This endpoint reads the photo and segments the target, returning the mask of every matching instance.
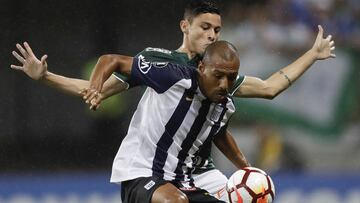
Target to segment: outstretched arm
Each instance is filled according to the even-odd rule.
[[[250,166],[244,155],[238,147],[233,137],[229,131],[227,130],[228,131],[224,131],[224,133],[215,137],[213,141],[216,146],[236,167],[240,169],[245,167]]]
[[[110,76],[115,77],[111,75],[115,72],[118,72],[126,76],[130,76],[133,59],[133,57],[111,54],[107,54],[109,55],[104,55],[100,57],[92,73],[90,80],[90,86],[81,93],[85,96],[83,97],[86,101],[86,103],[90,103],[90,109],[96,110],[99,106],[102,100],[99,96],[105,94],[106,88],[105,89],[106,84],[105,81],[107,81]]]
[[[334,41],[332,41],[332,36],[330,35],[323,39],[323,29],[319,24],[318,29],[319,29],[317,37],[314,44],[312,48],[294,62],[275,73],[271,75],[268,79],[264,80],[254,77],[246,77],[243,83],[235,93],[234,95],[237,97],[251,97],[272,99],[286,89],[300,77],[304,72],[310,68],[312,64],[318,60],[323,60],[329,58],[334,58],[336,57],[333,51],[335,50]]]
[[[11,52],[14,56],[22,65],[11,65],[11,68],[22,71],[31,78],[35,80],[41,81],[47,85],[55,88],[65,93],[76,96],[82,96],[79,92],[84,89],[89,87],[90,83],[89,81],[85,80],[66,77],[52,73],[47,70],[48,66],[46,61],[47,55],[42,56],[40,60],[36,57],[31,48],[26,41],[23,46],[17,44],[16,46],[20,54],[15,51]],[[127,85],[124,83],[122,83],[114,77],[110,77],[106,82],[105,81],[103,94],[101,96],[102,100],[106,98],[122,91],[126,89]]]

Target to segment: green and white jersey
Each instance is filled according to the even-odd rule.
[[[150,64],[143,64],[148,66],[155,65],[160,65],[163,63],[171,63],[190,66],[197,67],[199,62],[202,58],[202,56],[198,55],[191,59],[189,59],[186,53],[179,52],[174,50],[168,50],[160,48],[156,48],[148,47],[136,55],[136,57],[141,55],[149,61],[150,61]],[[211,170],[215,168],[213,161],[210,155],[211,151],[212,143],[213,142],[203,143],[203,146],[196,155],[193,159],[195,166],[192,174],[199,174]],[[238,76],[236,81],[230,92],[231,97],[234,93],[240,86],[244,80],[244,76]],[[120,80],[128,82],[130,88],[132,87],[131,80],[129,80],[118,73],[114,73],[114,76]]]

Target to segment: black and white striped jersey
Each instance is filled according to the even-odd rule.
[[[113,163],[113,167],[111,181],[116,183],[141,177],[148,177],[153,176],[167,180],[172,180],[182,182],[191,181],[191,174],[194,164],[194,159],[204,143],[209,141],[215,135],[226,130],[228,120],[235,111],[235,107],[230,96],[222,103],[215,103],[211,102],[203,95],[198,86],[197,79],[197,68],[164,62],[151,62],[146,60],[142,54],[133,60],[132,70],[130,78],[133,86],[140,85],[144,85],[148,87],[142,97],[133,116],[126,136],[121,145]]]

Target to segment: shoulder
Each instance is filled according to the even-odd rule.
[[[143,74],[147,74],[149,71],[155,73],[160,73],[165,74],[164,77],[174,77],[186,79],[187,78],[189,79],[195,77],[197,73],[197,69],[191,66],[176,63],[169,61],[153,61],[149,59],[150,58],[145,56],[141,54],[139,55],[138,55],[134,61],[135,62],[134,64]]]
[[[138,85],[145,85],[153,88],[156,92],[160,93],[164,92],[174,85],[183,80],[190,81],[195,84],[197,79],[196,74],[197,76],[197,71],[194,67],[168,62],[153,62],[148,60],[142,55],[138,55],[140,56],[134,58],[132,72],[131,77],[133,82],[133,86]]]
[[[173,57],[172,55],[172,51],[166,49],[160,48],[147,47],[136,55],[137,58],[140,55],[144,56],[144,57],[149,59],[147,60],[155,61],[153,60],[169,59]]]

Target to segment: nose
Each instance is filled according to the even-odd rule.
[[[223,77],[219,82],[219,87],[224,91],[228,92],[228,88],[229,86],[228,81],[226,77]]]
[[[214,42],[216,41],[216,34],[214,29],[209,29],[208,36],[209,41]]]

